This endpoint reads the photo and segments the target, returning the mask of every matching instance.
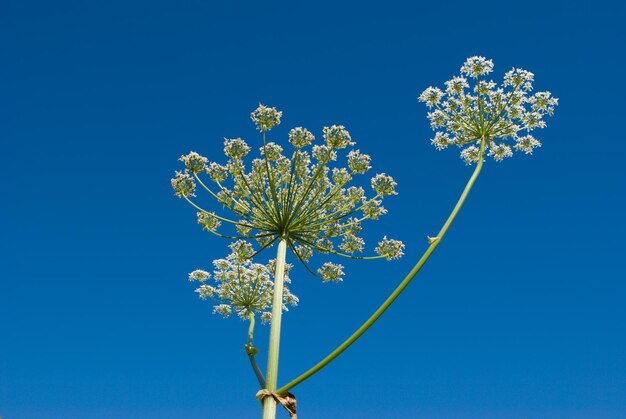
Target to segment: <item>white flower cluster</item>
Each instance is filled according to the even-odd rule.
[[[389,239],[385,236],[376,249],[377,253],[383,256],[388,260],[398,259],[403,256],[404,244],[397,240]]]
[[[194,197],[195,193],[196,185],[192,176],[189,173],[187,168],[184,172],[176,171],[175,173],[175,177],[171,179],[171,185],[175,192],[175,195],[182,198],[187,197]]]
[[[529,133],[535,129],[545,127],[544,116],[553,115],[554,109],[558,104],[558,99],[553,97],[549,91],[532,94],[534,75],[528,71],[514,68],[505,74],[502,86],[498,86],[494,81],[484,78],[493,71],[493,62],[482,57],[469,57],[461,68],[461,76],[454,77],[445,83],[446,87],[445,92],[436,87],[428,87],[419,97],[419,101],[423,102],[432,110],[428,115],[432,129],[436,131],[435,136],[431,141],[438,151],[454,145],[462,148],[460,157],[468,164],[477,162],[480,157],[478,144],[484,140],[488,156],[499,162],[508,157],[512,157],[514,149],[530,155],[534,149],[541,146],[540,142]],[[473,79],[473,88],[466,77]]]
[[[276,110],[276,108],[270,108],[260,104],[258,108],[251,113],[251,118],[257,127],[258,130],[263,132],[270,130],[274,127],[280,124],[280,119],[282,115],[282,112]]]
[[[202,299],[211,299],[218,303],[214,306],[213,313],[228,317],[234,312],[242,319],[247,319],[250,314],[260,314],[262,322],[266,323],[271,320],[271,308],[274,288],[272,278],[275,267],[275,262],[271,261],[266,265],[251,262],[250,257],[251,245],[243,241],[238,241],[230,245],[232,253],[224,259],[218,259],[213,262],[214,267],[213,278],[215,285],[206,284],[211,278],[211,274],[202,270],[195,270],[189,274],[189,281],[197,281],[202,284],[195,290]],[[287,305],[296,306],[299,299],[285,286],[283,290],[283,310],[287,312]],[[290,283],[288,274],[290,265],[286,265],[284,281]]]
[[[310,272],[315,273],[307,264],[314,253],[329,253],[351,258],[364,258],[354,255],[363,251],[365,243],[358,235],[362,228],[362,222],[368,219],[375,220],[388,211],[381,205],[385,197],[396,194],[396,183],[392,177],[383,173],[374,175],[370,181],[374,196],[368,198],[362,186],[349,186],[353,179],[370,171],[372,158],[356,149],[348,149],[356,144],[344,126],[336,125],[323,128],[323,143],[314,144],[315,136],[305,128],[299,127],[289,130],[288,141],[295,148],[287,154],[281,145],[266,140],[266,133],[279,124],[282,113],[261,104],[250,116],[263,136],[263,144],[259,150],[260,156],[246,163],[244,159],[252,149],[240,138],[224,140],[224,153],[228,159],[225,165],[210,161],[194,152],[180,158],[186,167],[185,171],[177,173],[172,182],[176,195],[187,200],[198,209],[198,223],[206,230],[223,237],[256,240],[261,251],[284,237],[289,247]],[[224,207],[236,215],[231,219],[202,209],[189,199],[194,196],[197,185],[203,188]],[[339,281],[343,273],[341,265],[325,264],[316,274],[325,281]],[[391,258],[389,248],[378,246],[374,258],[394,259],[403,253],[398,251]],[[223,235],[218,229],[226,223],[235,225],[235,234]],[[347,167],[332,167],[344,151],[346,153]],[[200,178],[205,173],[213,182],[211,188]]]

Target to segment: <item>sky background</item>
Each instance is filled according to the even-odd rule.
[[[495,79],[514,66],[535,72],[535,90],[549,90],[561,101],[555,115],[537,136],[545,145],[532,156],[517,155],[501,164],[489,160],[452,229],[419,276],[373,328],[329,367],[294,389],[301,417],[312,419],[626,418],[626,285],[624,279],[624,195],[626,139],[624,133],[624,4],[603,1],[449,2],[362,2],[54,1],[3,0],[0,4],[0,122],[2,198],[0,213],[0,415],[5,419],[201,419],[260,418],[261,411],[254,397],[258,387],[245,355],[246,323],[211,315],[211,302],[199,301],[186,274],[226,255],[226,242],[200,230],[193,209],[174,196],[168,181],[181,166],[178,157],[193,150],[221,162],[223,137],[242,137],[253,145],[261,141],[248,115],[260,102],[283,110],[283,124],[272,133],[284,145],[289,128],[304,125],[320,138],[323,125],[345,124],[362,151],[372,155],[374,170],[391,174],[397,180],[399,195],[385,201],[390,214],[365,228],[370,250],[384,233],[407,243],[403,260],[345,263],[347,275],[342,284],[323,284],[296,266],[292,288],[302,304],[284,316],[279,385],[291,380],[322,358],[364,321],[411,268],[447,216],[473,169],[464,165],[456,150],[435,151],[424,105],[415,99],[429,85],[443,86],[469,56],[482,55],[495,60]],[[268,327],[257,328],[260,364],[265,365]]]

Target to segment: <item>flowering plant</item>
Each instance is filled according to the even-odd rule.
[[[281,314],[288,304],[295,305],[299,300],[284,287],[289,267],[285,261],[287,247],[309,271],[325,281],[342,281],[343,266],[327,261],[314,272],[308,264],[314,252],[358,259],[384,258],[390,260],[403,256],[404,244],[384,237],[375,249],[376,256],[357,256],[364,250],[364,241],[359,235],[363,221],[377,219],[387,212],[382,205],[384,197],[397,194],[395,180],[383,173],[375,175],[370,182],[374,197],[366,198],[364,188],[347,185],[355,176],[365,174],[370,168],[371,157],[353,149],[347,153],[347,168],[330,167],[338,158],[338,151],[355,145],[343,125],[323,128],[324,144],[313,146],[314,136],[304,128],[294,128],[289,133],[289,141],[295,149],[287,158],[278,144],[266,141],[266,133],[280,123],[282,112],[261,105],[250,115],[262,135],[261,157],[253,160],[248,173],[243,160],[251,149],[241,138],[224,141],[224,150],[229,161],[223,166],[192,152],[180,158],[187,168],[177,173],[171,183],[176,195],[186,200],[198,210],[198,224],[217,236],[238,240],[231,245],[232,254],[214,262],[217,287],[205,283],[210,277],[209,272],[197,270],[190,274],[190,279],[203,283],[197,290],[201,297],[217,300],[214,312],[227,316],[234,312],[250,321],[246,350],[262,389],[257,397],[263,402],[263,419],[274,419],[276,403],[281,403],[295,419],[295,399],[288,391],[312,376],[335,359],[369,329],[391,305],[418,273],[439,245],[463,205],[483,166],[485,154],[499,162],[512,155],[514,150],[529,154],[542,145],[530,132],[545,127],[544,116],[552,116],[559,101],[548,92],[531,93],[534,75],[528,71],[514,68],[506,73],[501,87],[484,77],[493,71],[493,62],[483,57],[469,57],[461,68],[461,74],[446,82],[445,91],[435,87],[428,87],[418,98],[432,110],[427,114],[431,126],[436,132],[431,142],[439,150],[454,146],[461,148],[460,156],[465,162],[476,166],[452,211],[437,234],[428,238],[428,247],[411,270],[379,308],[345,341],[313,367],[278,389],[276,385]],[[254,359],[257,350],[252,345],[255,312],[271,322],[267,377],[263,377]],[[194,202],[197,183],[235,216],[233,220],[204,209]],[[277,257],[267,265],[252,263],[252,258],[278,241]],[[216,185],[211,190],[198,176],[205,172]],[[226,234],[218,230],[223,223],[234,225],[234,233]],[[255,240],[260,247],[256,250],[244,239]],[[231,189],[225,186],[227,179],[232,182]]]
[[[323,144],[314,144],[315,136],[305,128],[297,127],[289,131],[288,140],[294,150],[285,154],[283,147],[267,139],[267,133],[279,124],[283,113],[274,108],[260,105],[250,116],[262,138],[259,156],[246,163],[251,148],[242,138],[224,139],[225,164],[214,163],[194,151],[180,157],[186,169],[176,172],[171,182],[175,195],[185,200],[197,210],[197,222],[206,230],[220,237],[235,240],[231,245],[232,255],[215,261],[217,286],[205,284],[211,274],[201,270],[192,271],[190,279],[202,282],[197,291],[203,299],[209,298],[218,301],[213,312],[227,317],[234,311],[242,318],[250,321],[246,350],[261,384],[268,392],[276,390],[281,315],[286,302],[294,306],[298,300],[283,284],[290,281],[287,276],[286,252],[287,247],[310,273],[327,282],[341,282],[344,275],[343,265],[328,261],[315,270],[308,266],[314,253],[327,254],[354,259],[398,259],[403,255],[404,245],[400,241],[383,237],[374,249],[375,255],[361,256],[366,244],[360,234],[365,220],[377,220],[388,211],[382,205],[384,198],[396,194],[396,183],[391,176],[381,173],[374,175],[369,181],[373,196],[367,197],[364,187],[350,185],[353,180],[371,170],[371,157],[354,148],[355,143],[344,126],[323,127]],[[259,312],[262,320],[271,322],[267,378],[262,376],[254,359],[257,350],[252,345],[254,317]],[[205,209],[194,200],[199,185],[231,215],[220,214]],[[276,259],[267,266],[252,262],[253,257],[277,242],[278,246]],[[264,398],[264,417],[274,417],[276,396]],[[347,167],[338,167],[336,163],[343,152]],[[223,231],[223,224],[231,225],[231,231]],[[252,240],[258,245],[258,250],[253,249]],[[274,280],[270,280],[270,269]],[[207,175],[210,182],[203,180]]]

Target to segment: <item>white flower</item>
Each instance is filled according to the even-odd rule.
[[[525,136],[516,138],[516,143],[513,147],[517,149],[524,152],[526,154],[532,154],[534,148],[541,147],[541,143],[537,140],[531,135],[527,135]]]
[[[466,78],[457,76],[450,80],[445,82],[446,88],[446,93],[449,95],[460,95],[463,93],[464,89],[469,87],[469,85]]]
[[[449,134],[440,132],[436,132],[435,138],[431,140],[431,142],[438,150],[442,150],[453,144],[455,144],[455,140],[452,138],[450,138]]]
[[[384,174],[377,174],[371,181],[371,185],[373,190],[380,196],[392,195],[396,195],[395,188],[397,184],[392,177],[387,175],[383,173]]]
[[[204,212],[197,212],[197,216],[198,224],[202,225],[203,229],[210,231],[214,231],[221,225],[221,221],[217,217],[215,213],[211,212],[210,213]]]
[[[558,104],[558,99],[553,97],[550,92],[537,92],[533,97],[529,98],[529,103],[531,103],[532,109],[537,112],[544,114],[553,115],[554,109]]]
[[[293,145],[298,148],[302,148],[308,146],[313,142],[314,138],[313,134],[307,130],[301,127],[297,127],[290,130],[289,135],[289,142]]]
[[[258,130],[264,132],[270,130],[274,127],[280,124],[280,119],[283,113],[274,108],[270,108],[260,104],[258,108],[253,112],[251,113],[251,117],[252,121],[256,124]]]
[[[229,247],[232,253],[231,254],[234,260],[241,263],[248,260],[253,256],[254,252],[252,245],[244,240],[238,240],[230,244]]]
[[[534,74],[528,71],[521,69],[517,69],[513,68],[513,69],[506,73],[504,77],[504,86],[520,87],[524,90],[528,91],[532,90],[532,83],[534,80]]]
[[[385,236],[382,241],[378,243],[378,246],[375,250],[377,254],[384,257],[388,260],[398,259],[404,255],[403,250],[405,246],[402,242],[397,240],[389,239]]]
[[[198,295],[200,299],[205,300],[214,296],[217,290],[215,287],[204,284],[203,283],[200,287],[195,290],[195,292],[199,294]]]
[[[272,313],[270,312],[263,312],[261,315],[261,319],[262,323],[268,323],[271,321]]]
[[[242,319],[246,319],[251,314],[260,314],[263,323],[272,318],[266,313],[271,309],[274,287],[272,279],[275,266],[273,261],[265,265],[253,263],[248,259],[242,261],[239,254],[233,252],[227,258],[214,260],[214,279],[216,286],[204,284],[211,276],[208,272],[200,270],[193,271],[188,278],[193,281],[197,280],[203,283],[196,291],[202,300],[211,299],[218,303],[214,308],[213,313],[228,317],[234,312]],[[288,287],[284,285],[283,298],[284,303],[283,310],[287,312],[287,305],[294,306],[298,305],[298,298],[289,291]],[[290,283],[287,268],[284,279],[286,284]]]
[[[439,151],[454,145],[462,148],[461,157],[467,164],[478,162],[482,157],[478,146],[484,141],[487,155],[499,161],[512,156],[514,149],[531,155],[533,149],[542,144],[527,133],[533,130],[546,127],[545,115],[552,115],[559,101],[548,92],[538,92],[531,96],[534,74],[526,70],[514,68],[505,74],[502,86],[482,77],[493,71],[493,61],[476,56],[468,58],[461,68],[461,74],[475,79],[472,90],[468,81],[464,76],[456,76],[445,83],[446,87],[445,93],[434,87],[427,88],[420,96],[420,100],[433,109],[427,113],[431,128],[437,132],[431,142]],[[520,134],[524,130],[527,135]]]
[[[191,177],[186,169],[184,172],[176,171],[175,176],[171,181],[171,185],[175,192],[175,195],[179,197],[193,197],[195,192],[196,185],[194,180],[192,176]]]
[[[314,145],[312,151],[313,157],[323,164],[336,160],[337,156],[336,152],[331,148],[325,145]]]
[[[423,102],[430,108],[439,104],[444,94],[439,88],[434,87],[430,87],[423,91],[418,98],[419,101]]]
[[[198,281],[203,282],[209,279],[211,275],[207,272],[203,270],[195,270],[189,274],[189,281]]]
[[[224,153],[229,157],[236,159],[240,159],[246,156],[250,152],[250,147],[240,138],[236,138],[234,139],[225,139],[224,144]]]
[[[328,146],[333,149],[342,149],[350,145],[354,145],[356,143],[351,142],[351,138],[350,135],[344,126],[333,125],[330,127],[323,127],[323,136]]]
[[[342,242],[339,246],[340,249],[348,253],[361,252],[363,251],[364,243],[363,239],[352,234],[347,234],[343,236]]]
[[[376,220],[382,215],[386,214],[387,210],[381,205],[382,201],[373,199],[368,201],[363,204],[362,211],[364,216],[369,219]]]
[[[489,148],[488,156],[493,157],[495,161],[500,162],[505,158],[513,156],[512,149],[508,145],[502,144],[498,144],[492,143]]]
[[[178,159],[183,162],[188,170],[192,173],[196,174],[205,170],[206,165],[208,161],[208,159],[202,156],[197,153],[192,151],[187,155],[183,155]]]
[[[484,57],[480,56],[475,56],[467,59],[463,66],[461,68],[461,72],[467,76],[477,78],[480,76],[488,74],[492,72],[494,66],[492,60],[488,60]]]
[[[343,186],[351,180],[351,176],[346,168],[333,168],[332,174],[332,178],[334,183],[339,186]]]
[[[232,313],[232,308],[230,305],[226,304],[219,304],[221,305],[216,305],[213,310],[213,314],[219,314],[226,318],[230,316]]]
[[[206,171],[214,182],[224,182],[228,177],[228,172],[227,168],[216,163],[212,162],[209,166],[206,167]]]
[[[283,150],[281,146],[277,144],[272,142],[268,142],[268,143],[260,148],[260,152],[263,157],[270,161],[275,161],[279,159],[282,155],[281,154]]]
[[[328,262],[318,269],[318,274],[320,275],[324,282],[341,282],[342,280],[341,276],[345,275],[343,271],[343,266],[339,264],[335,264]]]
[[[363,174],[371,168],[370,164],[371,158],[370,156],[365,154],[361,154],[359,150],[353,150],[348,153],[348,166],[351,171],[356,174]]]
[[[479,148],[473,145],[464,149],[461,153],[461,157],[465,162],[468,166],[469,165],[473,163],[478,162],[479,158]]]

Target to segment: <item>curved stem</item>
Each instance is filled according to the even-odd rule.
[[[337,256],[349,259],[356,260],[376,260],[381,259],[387,257],[385,256],[380,255],[372,256],[357,256],[331,250],[329,253]]]
[[[334,254],[334,255],[350,259],[357,260],[374,260],[383,258],[386,256],[379,256],[381,255],[373,256],[355,256],[333,250],[324,249],[316,245],[312,242],[301,237],[297,236],[299,243],[303,243],[312,248],[322,253]]]
[[[265,388],[270,391],[275,391],[277,384],[281,321],[283,302],[283,292],[286,252],[287,239],[282,237],[278,246],[274,279],[274,292],[272,304],[272,314],[270,330],[270,337],[266,378],[266,384]],[[263,419],[275,419],[276,413],[276,400],[272,397],[265,397],[263,400]]]
[[[238,205],[243,207],[243,211],[238,211],[234,207],[226,206],[238,215],[245,217],[249,211],[248,207],[237,200],[233,198],[233,200],[235,203],[235,207]],[[193,175],[200,185],[212,196],[219,202],[219,197],[209,188],[206,185],[200,178],[196,172]],[[222,191],[224,189],[219,182],[216,182]]]
[[[209,214],[220,220],[231,224],[238,225],[242,225],[247,226],[247,224],[239,222],[234,221],[217,215],[217,214],[207,211],[200,207],[192,201],[186,196],[182,197],[191,205],[196,209],[201,212],[208,214]]]
[[[481,139],[479,159],[476,167],[473,173],[465,187],[456,205],[436,237],[416,264],[393,292],[365,323],[361,326],[345,341],[327,356],[314,366],[307,371],[277,390],[278,393],[283,393],[290,390],[316,373],[336,358],[342,353],[370,328],[404,290],[427,261],[430,257],[441,241],[460,210],[481,170],[483,165],[483,161],[485,146],[485,138]]]
[[[319,279],[321,279],[321,277],[309,267],[307,262],[303,259],[297,251],[293,242],[290,238],[288,241],[288,245],[290,249],[291,249],[293,253],[299,260],[308,272],[315,277]]]
[[[247,354],[256,377],[261,387],[264,388],[266,384],[265,379],[256,361],[255,356],[259,351],[253,345],[253,336],[255,321],[254,313],[250,312],[248,316],[250,323],[248,331],[248,343],[244,347]]]

